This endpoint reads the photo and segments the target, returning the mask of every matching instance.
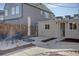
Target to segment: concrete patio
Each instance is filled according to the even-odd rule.
[[[79,44],[77,43],[65,42],[61,42],[57,40],[59,39],[52,40],[45,43],[40,41],[46,39],[47,37],[32,37],[30,38],[36,40],[33,42],[29,42],[35,45],[35,47],[29,48],[27,48],[19,50],[6,54],[6,55],[17,56],[17,55],[20,56],[27,56],[40,55],[40,53],[52,52],[61,51],[63,52],[62,53],[58,52],[61,56],[62,55],[65,53],[67,54],[68,53],[62,51],[70,50],[78,50],[79,48]],[[74,55],[79,55],[79,54],[74,53],[76,54]],[[74,52],[69,52],[72,53],[73,53]],[[48,37],[48,38],[49,38],[50,37]],[[72,54],[72,55],[73,55],[74,54]]]

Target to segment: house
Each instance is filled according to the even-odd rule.
[[[0,24],[4,19],[4,11],[2,10],[0,10]]]
[[[28,30],[27,35],[30,35],[28,36],[32,35],[36,36],[38,31],[37,28],[38,28],[37,23],[38,21],[42,20],[46,20],[53,19],[53,17],[56,17],[54,15],[44,4],[40,3],[29,3],[31,4],[27,3],[6,3],[4,7],[4,12],[5,10],[4,17],[4,24],[9,24],[14,25],[12,24],[16,25],[20,24],[18,25],[26,25],[27,28],[26,31]]]
[[[63,38],[78,38],[79,40],[79,14],[76,14],[72,17],[68,15],[64,16],[66,17],[64,18],[61,16],[55,18],[55,20],[39,21],[38,24],[38,36],[43,36],[48,37],[46,36],[50,37]]]

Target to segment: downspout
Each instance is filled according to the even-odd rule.
[[[31,19],[29,15],[28,17],[28,33],[27,33],[29,37],[31,34]]]

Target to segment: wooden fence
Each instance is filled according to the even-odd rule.
[[[6,34],[10,32],[11,31],[12,31],[14,35],[15,32],[21,32],[25,35],[27,35],[28,30],[26,29],[28,28],[27,25],[19,24],[0,24],[0,34]],[[37,34],[36,35],[37,30],[33,27],[31,25],[31,35],[32,35],[36,36]]]

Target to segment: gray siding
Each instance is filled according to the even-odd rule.
[[[7,20],[11,19],[9,20],[18,18],[22,17],[22,4],[14,3],[16,4],[12,3],[7,3],[9,4],[6,4],[4,9],[7,10],[8,10],[8,16],[3,15],[5,16],[5,20]],[[13,11],[11,10],[14,6],[14,8],[17,6],[19,6],[20,10],[19,9],[20,13],[18,14],[12,15],[11,12]]]
[[[6,17],[5,15],[5,21],[6,23],[17,24],[27,24],[27,19],[29,15],[31,17],[31,21],[32,25],[36,24],[38,21],[42,20],[46,20],[48,19],[45,19],[44,15],[45,17],[44,13],[42,16],[41,14],[41,10],[32,6],[28,5],[28,4],[14,3],[9,3],[11,4],[6,4],[5,9],[6,11],[6,9],[10,11],[8,13],[10,14]],[[20,7],[20,14],[18,15],[11,15],[11,9],[12,7],[16,7],[18,4]]]
[[[29,15],[31,18],[31,20],[32,24],[33,24],[42,19],[43,19],[43,16],[41,14],[40,9],[38,9],[34,7],[30,6],[26,4],[23,4],[23,20],[26,20],[26,22]],[[24,24],[24,21],[23,22]]]
[[[44,17],[46,15],[42,14],[44,15],[41,15],[41,9],[35,7],[28,4],[20,4],[22,3],[19,4],[20,3],[15,4],[11,3],[13,4],[6,4],[5,9],[6,11],[6,9],[9,10],[9,16],[5,17],[5,23],[16,24],[23,24],[27,25],[28,19],[29,16],[31,18],[31,22],[32,28],[31,27],[32,31],[34,31],[35,34],[37,30],[37,22],[41,20],[49,20]],[[18,15],[11,15],[11,9],[12,7],[16,7],[18,4],[20,6],[20,14]],[[43,10],[42,9],[42,11],[43,11]],[[44,12],[45,12],[45,11],[44,10]],[[49,12],[48,11],[48,13],[49,13]],[[52,13],[51,12],[51,14],[52,14]],[[49,19],[50,19],[50,18],[49,17]]]

